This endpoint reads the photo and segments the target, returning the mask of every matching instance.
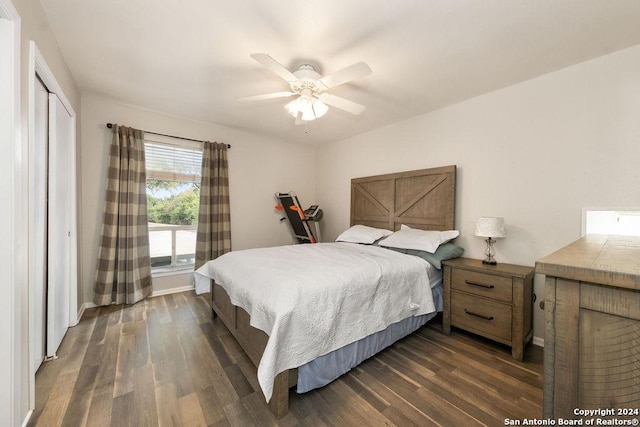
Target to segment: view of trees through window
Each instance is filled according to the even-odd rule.
[[[150,142],[146,141],[145,146],[147,177],[147,212],[148,216],[151,263],[153,269],[164,271],[179,270],[193,267],[195,259],[195,246],[199,205],[200,173],[202,154],[201,150],[187,146]]]
[[[147,193],[148,215],[149,222],[161,224],[184,225],[196,225],[198,217],[199,195],[200,183],[181,183],[168,181],[152,180],[147,180]]]

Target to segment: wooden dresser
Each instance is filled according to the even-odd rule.
[[[444,300],[443,321],[443,329],[446,334],[450,333],[452,325],[508,345],[512,347],[512,356],[520,362],[523,358],[524,345],[532,338],[533,268],[509,264],[485,265],[480,260],[465,258],[443,261]]]
[[[573,409],[640,408],[640,237],[589,235],[536,262],[536,273],[545,274],[545,325],[544,370],[544,416],[551,418],[575,418]]]

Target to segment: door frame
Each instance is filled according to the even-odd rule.
[[[19,425],[30,416],[24,412],[23,400],[27,393],[24,375],[26,371],[24,353],[28,347],[22,338],[28,324],[28,318],[22,314],[28,305],[25,287],[27,281],[25,236],[27,223],[23,219],[27,212],[27,206],[23,191],[26,187],[26,177],[25,152],[22,145],[23,140],[21,134],[22,121],[21,112],[21,17],[10,0],[0,0],[0,18],[8,21],[8,26],[3,25],[3,37],[0,41],[0,50],[3,59],[0,68],[0,87],[5,95],[0,100],[0,140],[8,142],[0,162],[0,179],[3,193],[9,195],[8,205],[1,215],[3,223],[0,227],[0,231],[4,237],[0,243],[0,255],[7,263],[7,270],[5,278],[9,284],[0,304],[0,394],[0,424]]]
[[[79,320],[77,299],[78,285],[77,281],[78,275],[78,256],[77,245],[78,241],[77,212],[76,155],[77,146],[76,135],[76,114],[72,106],[52,72],[34,41],[29,41],[28,76],[28,111],[29,123],[28,127],[29,143],[29,164],[34,164],[35,136],[34,122],[35,118],[35,82],[38,77],[49,92],[56,94],[71,117],[72,140],[74,144],[72,148],[70,161],[71,167],[69,179],[71,183],[71,197],[75,202],[74,207],[71,211],[70,225],[71,230],[70,255],[72,277],[70,286],[69,327],[76,326]],[[33,367],[35,340],[35,307],[33,307],[33,301],[30,297],[29,302],[29,378],[31,383],[30,404],[31,409],[35,407],[35,373]],[[35,266],[29,258],[29,294],[34,295],[35,285],[33,279]],[[35,219],[30,214],[29,219],[29,229],[32,230]],[[31,188],[29,190],[29,203],[33,204]],[[31,169],[29,178],[33,183],[34,175]],[[33,243],[30,235],[28,241],[31,246]]]

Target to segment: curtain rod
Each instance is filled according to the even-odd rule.
[[[143,130],[143,132],[161,136],[169,137],[174,138],[191,141],[206,143],[211,141],[206,141],[177,136],[160,133],[148,131]],[[107,122],[106,127],[110,129],[113,127],[113,123],[108,123]],[[227,148],[231,148],[231,144],[226,144]]]

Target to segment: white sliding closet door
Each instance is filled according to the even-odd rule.
[[[70,289],[72,280],[71,263],[71,226],[75,207],[71,171],[76,169],[72,165],[73,153],[73,139],[72,118],[56,95],[52,93],[49,96],[49,152],[48,209],[49,213],[48,230],[48,299],[47,306],[47,357],[54,357],[57,350],[69,326],[70,308]]]
[[[30,245],[30,257],[34,266],[32,279],[34,284],[33,301],[34,332],[35,336],[33,340],[34,350],[33,355],[34,373],[39,368],[45,356],[46,306],[47,276],[47,247],[48,243],[47,228],[47,187],[48,161],[47,157],[49,128],[48,121],[49,92],[37,78],[34,85],[34,134],[32,173],[31,207],[30,211],[32,227],[31,234],[34,243]]]

